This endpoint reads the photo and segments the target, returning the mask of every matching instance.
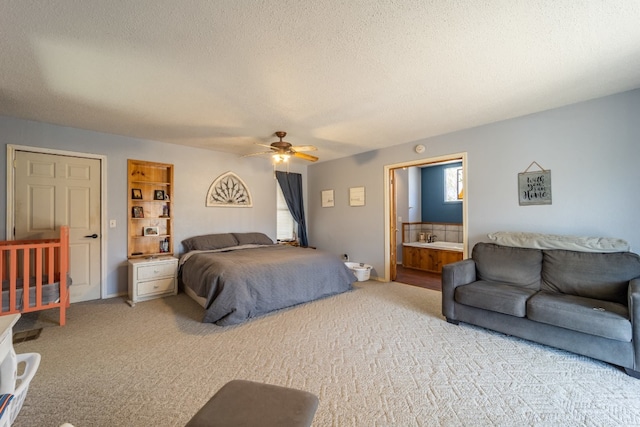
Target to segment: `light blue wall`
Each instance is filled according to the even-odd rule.
[[[440,165],[421,168],[421,185],[422,201],[421,205],[422,213],[421,222],[433,222],[463,224],[463,211],[461,202],[445,202],[444,199],[445,188],[444,169],[450,167],[461,166],[463,163],[454,163],[452,164]]]
[[[352,260],[372,264],[378,275],[384,275],[384,166],[399,163],[463,152],[467,153],[467,186],[465,196],[468,207],[468,229],[469,249],[478,241],[487,241],[487,233],[498,231],[519,231],[623,238],[630,242],[635,253],[640,250],[640,228],[638,222],[640,203],[633,193],[634,185],[640,181],[640,119],[640,89],[620,94],[543,112],[332,161],[311,165],[308,169],[310,202],[309,210],[310,240],[313,244],[337,253],[349,253]],[[525,170],[533,160],[551,171],[553,201],[551,205],[518,206],[517,175]],[[364,186],[366,190],[366,205],[362,207],[348,207],[348,187]],[[336,202],[334,208],[321,208],[320,191],[324,189],[334,189]],[[419,156],[412,149],[417,143],[425,145],[427,151]]]
[[[306,197],[310,244],[337,254],[349,253],[351,260],[372,264],[380,276],[384,271],[384,165],[467,152],[468,180],[465,195],[469,213],[468,236],[470,245],[487,240],[486,233],[503,230],[614,237],[625,238],[637,253],[640,247],[639,203],[632,193],[633,185],[640,181],[640,119],[640,89],[562,108],[318,164],[292,167],[292,171],[301,172],[308,191]],[[126,160],[130,158],[171,163],[175,164],[176,242],[197,234],[216,232],[260,230],[275,238],[275,182],[269,162],[259,158],[243,158],[233,155],[10,118],[0,117],[0,143],[100,154],[107,157],[107,201],[105,223],[107,246],[107,297],[126,292]],[[254,198],[254,208],[206,208],[203,201],[212,179],[229,170],[238,174],[248,185]],[[534,160],[552,172],[553,204],[544,206],[518,206],[517,177]],[[366,206],[348,206],[348,189],[365,186]],[[321,208],[321,190],[334,189],[335,207]],[[0,197],[0,236],[5,236],[6,198]],[[4,148],[0,153],[0,180],[6,178],[6,152]],[[428,148],[422,155],[415,154],[413,147],[420,142]],[[117,229],[108,229],[108,219],[117,219]]]
[[[151,141],[112,135],[0,116],[0,170],[1,188],[6,188],[6,144],[19,145],[102,155],[107,157],[106,217],[102,219],[106,233],[103,238],[107,239],[106,260],[106,297],[127,293],[127,158],[161,162],[174,164],[174,203],[173,207],[175,243],[179,243],[187,237],[201,234],[236,231],[262,231],[275,240],[276,234],[276,182],[273,176],[273,168],[268,159],[251,157],[245,158],[235,155]],[[227,171],[233,171],[246,183],[253,197],[253,208],[205,208],[205,197],[208,189],[214,179]],[[0,240],[6,236],[6,196],[0,199]],[[302,173],[306,189],[306,166],[292,164],[291,171]],[[116,219],[118,226],[114,229],[108,229],[109,219]],[[175,244],[174,251],[182,251],[181,244]]]

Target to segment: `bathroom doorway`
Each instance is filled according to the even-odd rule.
[[[460,162],[462,170],[462,185],[464,189],[464,196],[462,200],[462,229],[463,259],[467,257],[467,230],[468,206],[466,202],[468,197],[466,152],[417,160],[384,166],[385,195],[385,280],[390,281],[397,280],[397,263],[400,257],[398,252],[402,247],[402,226],[401,222],[405,222],[405,218],[415,219],[415,215],[399,208],[397,201],[398,191],[404,191],[398,187],[398,172],[415,167],[425,167],[448,163]],[[398,215],[399,210],[407,215]]]

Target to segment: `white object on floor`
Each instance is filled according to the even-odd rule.
[[[28,391],[29,385],[37,371],[41,360],[41,355],[38,353],[25,353],[16,355],[16,371],[18,366],[23,363],[25,364],[22,374],[15,376],[15,385],[14,398],[9,404],[7,410],[9,413],[9,427],[13,424],[21,409]]]
[[[13,328],[21,316],[19,313],[2,316],[0,318],[0,394],[15,394],[16,381],[16,354],[13,345]]]
[[[370,276],[370,272],[373,266],[366,264],[362,263],[350,262],[345,262],[345,264],[349,269],[353,271],[359,281],[365,281],[369,280]]]

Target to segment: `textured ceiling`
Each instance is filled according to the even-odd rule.
[[[253,144],[275,142],[274,130],[286,130],[293,145],[316,145],[322,161],[407,142],[640,87],[640,1],[557,0],[406,0],[226,1],[198,0],[78,1],[0,0],[0,115],[241,154],[262,150]]]

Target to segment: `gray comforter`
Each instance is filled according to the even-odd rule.
[[[205,311],[203,322],[213,323],[223,326],[241,323],[248,319],[279,309],[314,300],[350,290],[357,277],[334,255],[318,250],[280,245],[267,246],[220,252],[193,251],[187,254],[181,268],[181,275],[184,285],[190,287],[197,295],[206,299]]]

